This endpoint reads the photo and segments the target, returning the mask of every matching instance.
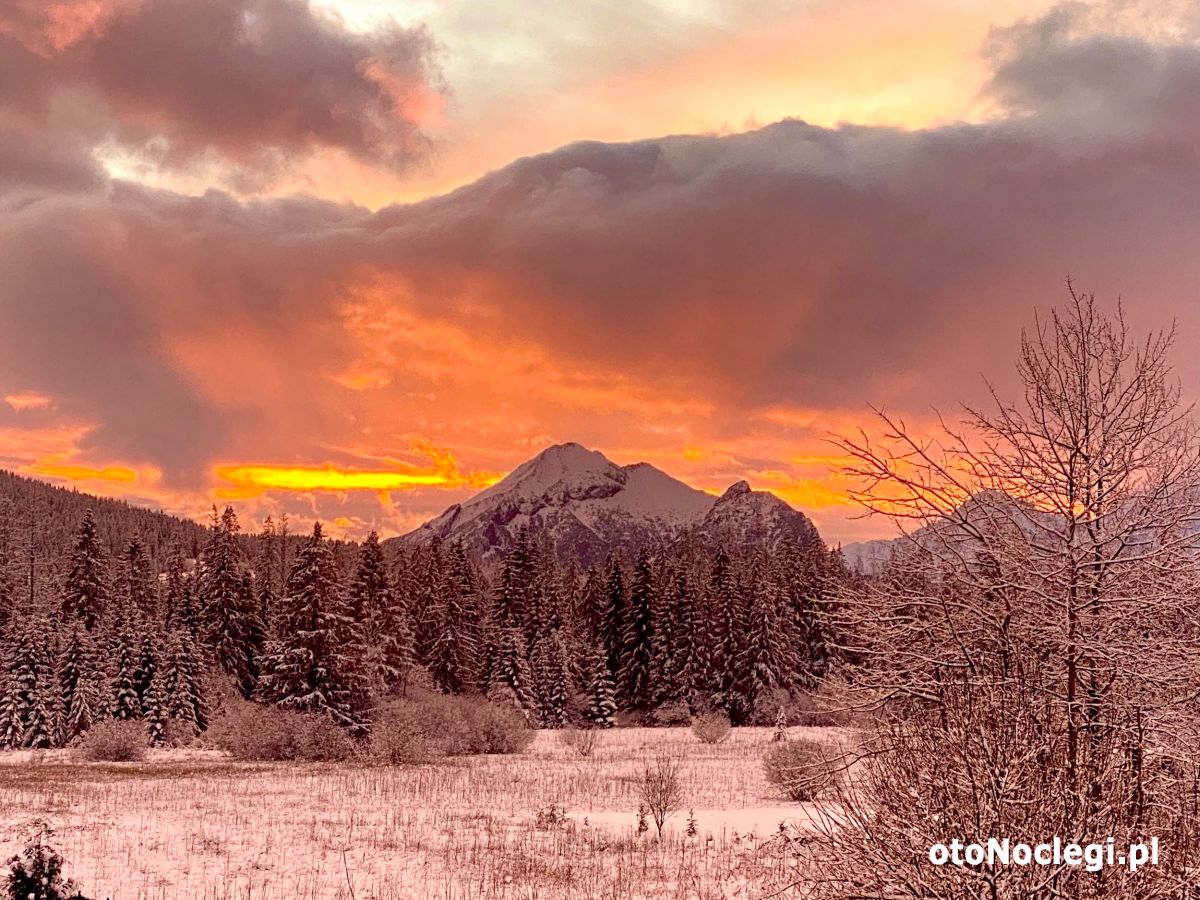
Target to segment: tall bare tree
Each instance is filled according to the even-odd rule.
[[[937,438],[919,438],[896,417],[879,413],[883,436],[871,441],[864,433],[841,442],[860,486],[854,496],[870,511],[893,518],[906,538],[883,574],[842,599],[844,655],[861,662],[846,677],[882,714],[883,723],[872,739],[863,790],[877,792],[873,813],[838,817],[836,847],[853,833],[858,855],[893,801],[934,817],[934,809],[913,800],[933,768],[959,788],[946,812],[968,838],[1003,837],[987,828],[1057,828],[1028,838],[1109,836],[1132,839],[1151,822],[1172,836],[1181,861],[1196,837],[1181,805],[1195,800],[1195,731],[1200,642],[1195,606],[1198,564],[1196,517],[1200,452],[1194,422],[1169,362],[1173,329],[1135,340],[1120,309],[1107,316],[1092,297],[1070,290],[1070,301],[1023,336],[1017,367],[1022,393],[1017,401],[1003,400],[992,386],[990,407],[967,407],[961,426],[942,421]],[[1010,872],[979,894],[977,878],[938,896],[1029,896],[1031,882]],[[1042,871],[1048,896],[1098,896],[1080,880]],[[891,881],[876,868],[878,896],[917,896],[897,871]],[[914,850],[919,840],[881,851],[880,862]],[[932,866],[901,866],[922,884]],[[860,792],[848,805],[864,811],[873,800]],[[896,791],[901,773],[917,782]],[[931,823],[912,821],[911,836]]]

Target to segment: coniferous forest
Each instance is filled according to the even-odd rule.
[[[455,542],[411,546],[370,535],[360,544],[327,539],[318,524],[306,535],[291,534],[286,518],[245,528],[232,507],[213,511],[209,527],[4,474],[0,499],[0,747],[43,748],[67,745],[103,719],[142,720],[152,744],[189,740],[206,728],[212,706],[228,695],[326,716],[354,736],[368,733],[376,704],[414,689],[482,696],[517,709],[539,727],[678,724],[699,711],[722,710],[736,723],[773,722],[790,696],[815,689],[826,671],[832,640],[827,607],[833,586],[848,578],[840,558],[817,541],[785,541],[772,549],[725,546],[687,535],[585,568],[555,554],[536,532],[522,531],[498,561],[485,567]]]

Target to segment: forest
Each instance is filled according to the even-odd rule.
[[[520,709],[531,725],[543,727],[686,723],[697,712],[721,709],[736,723],[774,723],[796,694],[815,689],[830,665],[832,590],[849,578],[839,557],[818,542],[786,541],[775,547],[725,547],[686,535],[586,569],[556,554],[536,532],[521,531],[498,565],[484,568],[457,544],[409,546],[370,534],[361,544],[328,540],[317,523],[308,536],[291,535],[286,518],[245,535],[233,507],[213,511],[209,527],[5,474],[0,502],[0,747],[43,748],[70,745],[101,719],[142,720],[155,746],[188,741],[206,728],[212,705],[228,694],[330,718],[353,736],[367,735],[377,704],[414,689],[481,696]]]

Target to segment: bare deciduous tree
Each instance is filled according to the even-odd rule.
[[[1069,873],[972,873],[957,887],[912,856],[932,839],[1005,837],[1004,829],[1028,830],[1027,838],[1136,839],[1152,823],[1177,851],[1172,865],[1160,868],[1162,896],[1173,895],[1195,851],[1196,711],[1199,642],[1196,616],[1198,447],[1196,431],[1169,362],[1173,331],[1133,340],[1120,311],[1107,317],[1091,297],[1071,292],[1070,302],[1023,337],[1017,369],[1023,390],[1019,402],[1003,401],[993,389],[991,409],[967,408],[961,427],[943,422],[939,439],[919,440],[896,418],[880,413],[884,436],[874,443],[864,435],[842,442],[861,485],[855,496],[868,510],[894,518],[907,538],[885,572],[841,599],[843,655],[858,662],[846,679],[884,714],[884,723],[867,743],[862,789],[829,818],[830,852],[817,870],[873,884],[863,896],[911,896],[940,883],[938,896],[1156,896],[1132,893],[1099,894]]]
[[[684,801],[684,792],[679,761],[670,755],[659,754],[652,763],[647,763],[644,769],[640,785],[640,799],[654,821],[659,837],[667,819],[681,808]]]

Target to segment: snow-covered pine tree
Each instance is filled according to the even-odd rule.
[[[447,571],[443,545],[440,539],[435,538],[429,545],[415,548],[411,553],[404,586],[406,606],[410,614],[410,624],[413,630],[417,661],[426,667],[430,664],[442,621],[442,609],[447,588]]]
[[[546,728],[561,728],[567,723],[567,705],[572,681],[570,660],[561,627],[553,625],[535,638],[531,656],[531,667],[535,689],[539,724]]]
[[[435,681],[442,690],[449,693],[460,693],[476,688],[479,680],[478,659],[479,654],[477,626],[478,604],[473,574],[461,544],[455,544],[450,549],[448,556],[448,573],[443,582],[443,596],[437,612],[439,620],[429,658],[429,670]]]
[[[276,546],[276,526],[273,516],[267,515],[258,536],[258,551],[254,566],[255,570],[255,591],[257,616],[264,626],[264,630],[269,632],[274,618],[275,608],[282,586],[276,583],[276,561],[278,557]]]
[[[524,630],[528,628],[536,608],[533,596],[538,576],[535,552],[527,528],[522,527],[518,531],[512,547],[506,553],[501,571],[500,586],[495,607],[495,619],[501,627],[515,626]]]
[[[14,539],[14,515],[12,502],[7,497],[0,497],[0,631],[4,628],[11,618],[14,610],[16,599],[15,581],[13,572],[16,550]]]
[[[185,609],[190,603],[183,551],[176,545],[172,545],[168,553],[163,582],[162,601],[162,619],[167,629],[179,627],[183,618]]]
[[[132,611],[147,621],[153,621],[156,617],[156,606],[157,600],[151,564],[142,540],[135,536],[127,545],[118,560],[118,588],[120,595],[120,600],[128,610]]]
[[[11,628],[6,643],[5,666],[0,696],[0,747],[19,748],[48,748],[56,745],[60,732],[59,708],[54,663],[54,654],[51,642],[53,633],[49,620],[31,617],[18,622]]]
[[[355,668],[360,663],[341,645],[350,619],[338,580],[335,560],[318,523],[297,557],[289,578],[288,589],[279,602],[278,629],[264,656],[258,694],[265,700],[293,710],[325,714],[338,724],[351,730],[362,730],[365,726],[365,710],[367,698],[356,694],[359,684]]]
[[[112,634],[110,649],[111,670],[109,708],[112,718],[124,720],[141,719],[142,711],[138,688],[141,650],[141,642],[128,625],[124,625]]]
[[[623,706],[632,709],[645,709],[650,707],[653,697],[652,670],[654,665],[653,658],[655,593],[654,570],[648,550],[642,547],[637,557],[630,593],[623,640],[620,696]]]
[[[61,651],[58,674],[61,703],[61,729],[62,743],[67,743],[86,732],[96,720],[106,715],[107,711],[103,696],[104,689],[94,642],[89,633],[78,624],[72,630]]]
[[[162,676],[161,672],[156,671],[145,689],[142,699],[142,717],[146,724],[149,740],[152,746],[162,746],[166,740],[167,706]]]
[[[104,615],[110,596],[107,560],[97,535],[93,513],[89,510],[84,515],[70,559],[68,571],[64,581],[62,604],[63,617],[69,621],[80,620],[89,631],[94,631]]]
[[[135,673],[135,688],[141,708],[145,711],[146,700],[155,679],[160,653],[155,646],[157,635],[148,628],[143,626],[138,637],[137,665]]]
[[[586,688],[587,704],[584,714],[585,719],[594,727],[611,728],[615,723],[614,717],[617,709],[613,679],[608,667],[607,655],[600,644],[597,642],[592,644],[584,661],[584,668],[587,673],[587,684]]]
[[[626,593],[624,572],[620,560],[616,555],[610,554],[605,565],[605,584],[606,602],[602,625],[602,636],[609,668],[615,679],[623,669],[623,659],[628,601]]]
[[[19,713],[20,693],[20,684],[14,663],[15,641],[7,636],[0,648],[0,716],[0,750],[20,748],[24,732],[24,724]]]
[[[348,606],[351,617],[360,623],[369,639],[365,643],[364,654],[365,674],[378,692],[398,687],[402,693],[414,663],[414,641],[402,600],[389,575],[377,532],[371,531],[360,547],[358,561],[349,592]]]
[[[256,639],[261,631],[254,614],[253,598],[247,596],[241,554],[237,545],[238,523],[232,507],[228,507],[219,518],[214,507],[212,530],[201,557],[199,571],[199,592],[201,629],[204,640],[218,665],[233,677],[244,695],[250,696],[254,688],[256,672]]]
[[[496,656],[492,663],[487,690],[487,697],[494,702],[515,707],[528,716],[536,707],[532,677],[523,632],[516,626],[499,628]]]
[[[749,613],[747,617],[745,642],[737,666],[737,681],[740,697],[747,711],[753,710],[758,698],[780,687],[788,687],[796,665],[796,657],[788,639],[782,586],[777,575],[767,574],[765,561],[758,554],[751,565],[746,589],[750,594]]]
[[[195,735],[207,727],[206,706],[203,693],[202,669],[198,650],[193,639],[186,630],[178,629],[169,632],[165,635],[163,658],[156,680],[161,684],[163,713],[165,718],[186,724]]]
[[[742,651],[741,597],[730,557],[723,545],[718,547],[714,555],[710,572],[705,603],[712,623],[709,645],[709,669],[706,686],[712,702],[729,711],[736,687],[735,678],[736,665]]]
[[[696,672],[700,662],[696,641],[698,628],[696,600],[686,565],[678,561],[665,587],[669,595],[661,601],[665,612],[661,620],[668,626],[655,633],[655,661],[659,671],[655,687],[655,704],[660,705],[683,702],[695,711]]]
[[[605,614],[608,599],[603,574],[593,565],[588,567],[583,580],[583,585],[575,604],[576,620],[580,637],[588,643],[593,643],[602,640],[604,629]]]

